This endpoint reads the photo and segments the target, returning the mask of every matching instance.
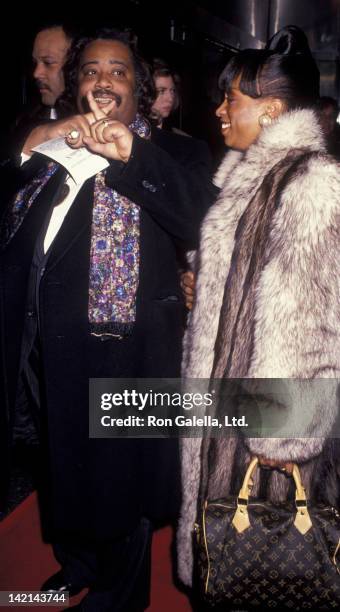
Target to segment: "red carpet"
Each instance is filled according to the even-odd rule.
[[[54,559],[50,546],[44,543],[41,538],[39,517],[36,494],[34,492],[0,524],[0,590],[5,591],[12,590],[38,590],[43,581],[51,574],[60,568]],[[157,532],[154,537],[153,548],[152,579],[151,605],[147,612],[191,612],[192,609],[185,595],[178,591],[172,580],[172,572],[170,556],[170,549],[172,538],[172,531],[169,527]],[[14,612],[21,612],[26,608],[22,606],[9,606],[8,608],[2,607],[1,610],[10,610]],[[39,607],[39,610],[59,612],[62,608],[48,606],[50,607]],[[81,599],[82,595],[72,599],[72,606]]]

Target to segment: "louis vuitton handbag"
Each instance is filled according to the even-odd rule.
[[[205,501],[200,523],[195,526],[197,534],[197,565],[199,585],[207,602],[221,610],[276,610],[340,610],[340,515],[334,507],[308,505],[298,468],[294,465],[293,476],[296,487],[295,502],[274,503],[251,498],[252,477],[258,462],[256,457],[249,465],[239,496]]]

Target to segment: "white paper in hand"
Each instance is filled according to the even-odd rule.
[[[35,147],[33,150],[53,159],[55,161],[64,166],[77,184],[81,184],[86,180],[109,166],[108,162],[104,157],[90,152],[84,147],[77,149],[70,148],[66,143],[64,138],[60,137],[48,141]]]

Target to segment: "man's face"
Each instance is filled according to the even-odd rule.
[[[137,109],[137,98],[135,94],[136,86],[135,74],[132,57],[129,48],[124,44],[118,41],[98,39],[88,44],[80,58],[78,74],[78,86],[77,105],[80,112],[87,112],[86,94],[91,91],[99,107],[104,110],[113,100],[113,107],[108,116],[127,125],[131,123],[135,116]]]
[[[42,104],[53,107],[57,99],[63,92],[65,86],[62,68],[66,59],[66,55],[71,43],[61,27],[43,30],[38,33],[35,39],[33,49],[33,60],[35,64],[33,75],[41,95]]]

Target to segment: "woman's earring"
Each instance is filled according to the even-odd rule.
[[[259,117],[258,122],[261,127],[265,127],[269,126],[272,122],[272,118],[267,114],[263,114]]]

